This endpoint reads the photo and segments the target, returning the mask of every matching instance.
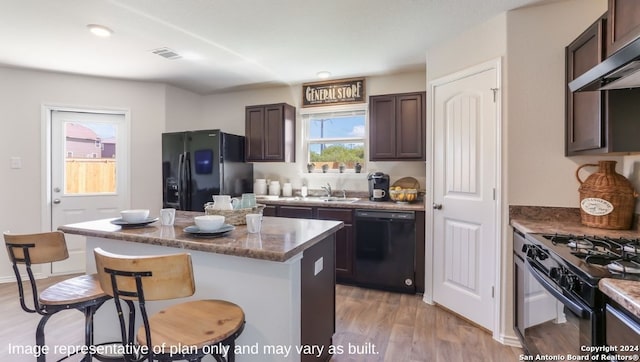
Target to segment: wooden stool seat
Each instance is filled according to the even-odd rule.
[[[112,298],[104,292],[100,286],[97,274],[84,275],[68,279],[50,286],[41,292],[39,298],[40,303],[44,305],[63,305],[79,303],[101,298],[109,299]]]
[[[240,307],[233,303],[221,300],[198,300],[183,303],[168,307],[149,317],[149,322],[151,329],[151,340],[154,346],[194,346],[198,348],[216,344],[223,341],[241,329],[244,323],[244,312]],[[145,329],[142,325],[137,332],[137,340],[139,344],[146,345]]]
[[[94,251],[99,279],[103,289],[108,295],[113,296],[120,325],[122,340],[132,346],[136,340],[138,345],[147,346],[145,352],[131,354],[126,356],[127,360],[136,361],[146,360],[150,361],[157,360],[163,361],[178,360],[199,361],[206,355],[212,355],[216,361],[235,361],[235,341],[244,329],[245,317],[243,310],[237,305],[228,301],[207,299],[184,302],[167,307],[152,315],[148,315],[147,306],[148,302],[188,297],[194,295],[196,289],[190,253],[163,255],[132,256],[113,254],[96,247]],[[135,319],[123,319],[121,301],[136,301],[141,314],[142,324],[134,335]],[[207,348],[219,344],[222,348]]]

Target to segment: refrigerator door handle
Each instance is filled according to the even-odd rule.
[[[178,170],[178,203],[180,210],[185,210],[185,206],[183,201],[183,197],[185,190],[184,191],[183,179],[184,157],[184,153],[183,153],[179,155]]]
[[[184,168],[186,185],[185,188],[186,207],[185,210],[192,210],[192,189],[191,164],[190,153],[186,151],[185,158],[185,166]]]

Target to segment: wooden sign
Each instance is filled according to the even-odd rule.
[[[365,94],[365,78],[353,78],[346,79],[309,83],[302,84],[302,107],[337,105],[357,103],[363,103],[366,101]]]

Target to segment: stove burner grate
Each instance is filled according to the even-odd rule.
[[[607,264],[607,268],[613,273],[620,274],[640,274],[640,263],[635,262],[630,260],[617,260]]]

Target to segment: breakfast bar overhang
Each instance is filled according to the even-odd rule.
[[[60,226],[59,231],[86,236],[87,274],[96,272],[93,249],[99,247],[109,252],[128,255],[155,255],[187,252],[191,254],[197,291],[190,299],[223,299],[237,304],[245,311],[246,327],[236,342],[236,361],[291,361],[327,359],[335,327],[335,232],[343,227],[343,223],[338,221],[264,217],[260,234],[248,234],[244,225],[236,226],[234,230],[217,238],[200,238],[186,233],[183,229],[193,223],[193,217],[202,213],[178,212],[173,226],[150,225],[138,228],[123,228],[113,224],[107,219]],[[121,339],[114,304],[110,300],[98,310],[94,321],[96,343]],[[149,302],[148,308],[153,312],[180,301]]]

